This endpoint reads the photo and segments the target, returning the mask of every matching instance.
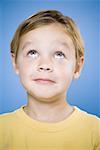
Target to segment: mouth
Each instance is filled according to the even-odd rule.
[[[38,78],[33,80],[37,83],[44,84],[54,84],[56,82],[50,79],[44,78]]]

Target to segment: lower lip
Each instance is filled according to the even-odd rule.
[[[48,80],[43,80],[39,79],[41,80],[33,80],[36,82],[42,84],[53,84],[55,82]]]

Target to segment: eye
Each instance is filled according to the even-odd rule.
[[[36,50],[29,50],[27,54],[29,56],[33,58],[37,58],[39,54],[38,53]]]
[[[55,54],[55,58],[59,58],[57,59],[61,58],[61,59],[65,58],[65,54],[61,51],[57,51]]]

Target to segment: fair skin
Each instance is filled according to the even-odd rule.
[[[24,108],[25,113],[32,118],[40,121],[51,122],[58,122],[70,116],[73,111],[73,107],[68,104],[66,100],[66,95],[69,87],[73,79],[74,78],[78,78],[80,74],[83,64],[84,59],[80,57],[80,61],[78,66],[76,70],[76,67],[75,48],[73,43],[71,39],[67,34],[64,27],[59,24],[49,24],[51,25],[46,25],[33,30],[27,33],[21,37],[20,42],[18,54],[16,62],[15,61],[15,56],[12,57],[14,69],[19,76],[22,83],[27,92],[28,98],[28,102],[26,106]]]

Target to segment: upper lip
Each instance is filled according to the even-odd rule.
[[[55,83],[55,81],[51,79],[47,78],[37,78],[33,80],[35,81],[42,80],[43,81],[47,81]]]

